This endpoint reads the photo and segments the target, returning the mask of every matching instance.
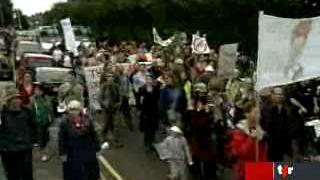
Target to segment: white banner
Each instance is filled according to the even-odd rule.
[[[320,60],[319,62],[320,54],[320,17],[301,19],[288,19],[265,15],[261,12],[259,19],[259,43],[258,56],[257,75],[256,90],[260,90],[264,88],[292,83],[306,80],[319,77],[320,75]]]
[[[155,43],[160,45],[164,47],[168,46],[174,41],[172,40],[176,37],[173,36],[166,40],[162,40],[162,39],[159,35],[156,29],[157,28],[153,28],[153,33],[154,41]]]
[[[192,53],[197,54],[208,54],[210,53],[210,49],[208,45],[205,37],[200,37],[199,35],[195,34],[193,34],[192,43]]]
[[[70,18],[67,18],[60,21],[63,30],[65,43],[66,49],[74,53],[78,52],[77,51],[76,41],[74,32],[72,27]]]
[[[238,44],[236,43],[232,44],[221,45],[219,52],[218,71],[218,76],[228,78],[230,78],[234,76],[234,71],[236,67],[237,55]]]
[[[84,69],[87,86],[88,90],[90,107],[91,107],[95,110],[101,110],[101,108],[100,104],[98,100],[98,97],[100,89],[100,78],[103,72],[103,65],[99,65],[101,66],[97,66],[85,67]]]

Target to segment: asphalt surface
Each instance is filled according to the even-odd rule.
[[[136,130],[133,132],[131,132],[125,128],[121,128],[120,132],[122,136],[121,140],[125,147],[118,149],[111,149],[104,154],[106,158],[117,172],[121,175],[124,180],[165,180],[168,172],[167,165],[166,163],[160,160],[155,152],[146,152],[143,143],[143,137],[141,133]]]
[[[143,142],[143,134],[138,130],[137,125],[139,120],[134,116],[135,131],[130,131],[124,124],[122,120],[121,122],[122,117],[120,116],[118,121],[121,123],[117,125],[120,127],[120,139],[124,146],[124,147],[119,149],[113,148],[105,152],[104,156],[117,172],[122,176],[123,180],[167,180],[168,168],[167,163],[160,160],[156,152],[146,152]],[[216,172],[219,180],[232,180],[232,169],[228,168],[218,165],[219,167],[217,172]],[[100,122],[102,117],[101,113],[98,118]],[[201,180],[199,179],[192,179],[195,180]]]

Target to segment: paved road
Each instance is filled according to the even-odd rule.
[[[143,137],[142,133],[137,130],[130,132],[123,124],[120,131],[122,141],[124,145],[124,148],[118,149],[111,149],[105,153],[105,157],[117,172],[122,176],[124,180],[167,180],[166,176],[168,172],[167,164],[159,159],[155,152],[151,153],[146,153],[143,144]],[[232,180],[232,170],[224,167],[220,167],[217,175],[220,180]],[[134,123],[137,127],[138,122],[137,118]],[[98,118],[101,119],[101,117]]]
[[[118,172],[123,178],[125,180],[141,180],[145,179],[152,180],[165,180],[167,173],[167,167],[165,162],[160,161],[156,153],[146,153],[143,144],[143,139],[142,134],[136,131],[134,132],[129,132],[128,130],[122,129],[121,132],[123,136],[122,140],[124,144],[124,148],[118,149],[112,149],[105,153],[105,157],[110,163]]]

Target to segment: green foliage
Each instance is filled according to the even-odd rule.
[[[313,0],[308,0],[308,3],[301,0],[292,0],[288,1],[280,0],[116,0],[97,0],[93,1],[85,0],[78,0],[71,3],[60,3],[55,5],[53,9],[44,15],[45,24],[57,23],[61,19],[67,17],[71,17],[73,24],[89,25],[96,37],[111,37],[117,40],[129,40],[152,41],[151,30],[154,25],[165,38],[170,36],[177,31],[183,31],[189,34],[196,32],[198,29],[202,33],[206,33],[210,43],[214,45],[225,43],[242,42],[244,51],[255,51],[257,42],[257,20],[259,11],[262,10],[268,14],[286,17],[308,17],[320,14],[319,5],[313,6]]]
[[[13,6],[11,2],[11,0],[1,0],[0,3],[0,28],[1,26],[6,27],[10,25],[12,25],[13,21]]]

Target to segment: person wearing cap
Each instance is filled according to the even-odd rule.
[[[92,120],[88,116],[84,111],[82,103],[76,100],[73,100],[68,103],[67,108],[67,114],[62,120],[59,127],[58,140],[59,154],[63,162],[63,170],[64,180],[96,180],[100,179],[100,171],[99,166],[96,155],[100,150],[100,144],[97,137]]]
[[[52,112],[50,108],[51,107],[50,102],[45,93],[44,86],[39,83],[33,83],[36,84],[34,92],[33,101],[33,110],[35,117],[37,129],[37,143],[39,144],[41,156],[41,161],[45,162],[49,159],[46,147],[49,141],[49,129],[50,123],[52,120]]]
[[[32,111],[24,106],[22,97],[15,88],[15,86],[9,88],[7,86],[5,96],[2,97],[1,101],[3,106],[0,109],[0,153],[2,161],[6,176],[8,180],[33,180],[32,150],[33,146],[33,130],[35,129],[34,118]]]
[[[165,149],[166,155],[166,159],[168,163],[170,172],[169,173],[168,178],[171,180],[188,180],[189,178],[188,165],[193,165],[193,162],[189,147],[187,141],[184,136],[182,131],[179,127],[175,126],[172,126],[169,130],[169,134],[163,142],[163,145]]]

